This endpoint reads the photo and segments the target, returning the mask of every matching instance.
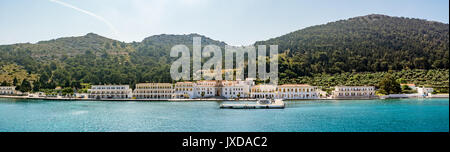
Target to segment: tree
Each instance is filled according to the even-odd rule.
[[[76,81],[72,81],[71,87],[74,88],[79,89],[83,88],[82,87],[80,82],[75,80]]]
[[[403,83],[403,84],[408,82],[403,78],[401,78],[396,81],[399,83]]]
[[[63,87],[71,87],[71,83],[70,80],[66,80]]]
[[[37,81],[36,81],[34,82],[33,83],[33,91],[36,92],[40,90],[41,86],[40,87],[41,83]]]
[[[41,83],[45,83],[48,82],[49,78],[49,77],[47,73],[44,73],[40,75],[39,80]]]
[[[74,94],[74,90],[72,88],[68,87],[67,87],[63,89],[62,90],[62,94],[63,96],[67,95],[71,95]]]
[[[402,90],[413,90],[407,85],[402,85]]]
[[[401,92],[401,88],[400,85],[396,80],[391,74],[386,74],[383,80],[379,82],[380,89],[380,93],[387,94],[396,94]]]
[[[1,84],[1,86],[9,86],[9,85],[6,81],[5,79]]]
[[[18,81],[16,77],[14,77],[13,82],[13,86],[17,86]]]
[[[30,82],[25,79],[24,79],[21,84],[19,90],[19,91],[24,92],[28,92],[32,90],[32,88]]]

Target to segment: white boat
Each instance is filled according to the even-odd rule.
[[[221,103],[220,108],[241,109],[282,109],[286,106],[285,105],[282,99],[261,99],[256,102],[257,103],[251,104],[222,104]]]
[[[256,102],[259,104],[263,105],[272,104],[273,103],[273,99],[260,99]]]

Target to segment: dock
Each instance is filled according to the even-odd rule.
[[[285,103],[280,99],[275,99],[274,102],[273,102],[269,104],[263,104],[258,102],[251,104],[222,104],[221,103],[220,108],[225,109],[284,109],[285,107]]]

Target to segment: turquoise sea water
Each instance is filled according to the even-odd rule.
[[[449,132],[449,99],[413,99],[379,100],[332,100],[326,101],[322,100],[308,101],[288,101],[286,109],[219,109],[220,102],[117,102],[95,101],[54,101],[32,100],[4,99],[0,98],[0,132],[120,132],[124,131],[153,132],[220,132],[224,131],[241,132]]]

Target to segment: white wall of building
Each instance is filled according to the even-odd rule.
[[[129,87],[128,85],[94,85],[90,87],[92,88],[90,89],[88,89],[89,98],[96,99],[127,99],[132,97],[132,91]]]
[[[320,97],[320,93],[318,87],[308,85],[296,84],[286,84],[288,85],[284,85],[278,86],[277,91],[277,98],[284,99],[317,99]]]
[[[419,87],[417,87],[417,93],[421,96],[427,96],[431,95],[431,94],[434,90],[433,88]]]
[[[277,87],[274,85],[256,85],[251,88],[251,98],[261,99],[264,98],[276,98],[277,96],[277,92],[276,94]]]
[[[375,87],[373,86],[336,86],[334,91],[333,92],[333,98],[367,98],[374,97],[375,95]]]
[[[178,82],[175,84],[174,93],[174,94],[172,98],[180,99],[184,99],[186,98],[191,99],[196,98],[195,93],[196,84],[192,82]]]
[[[0,95],[8,95],[15,94],[15,86],[0,86]]]
[[[196,82],[195,95],[198,98],[204,98],[213,97],[218,95],[218,86],[217,81],[213,81],[211,80],[209,81],[200,81]]]
[[[133,97],[135,97],[137,99],[171,99],[174,91],[173,86],[172,84],[168,83],[138,83],[140,84],[136,84],[136,88],[135,89],[133,92]]]
[[[221,90],[221,96],[229,99],[232,98],[248,98],[250,95],[250,84],[252,84],[247,82],[249,81],[222,81]]]

